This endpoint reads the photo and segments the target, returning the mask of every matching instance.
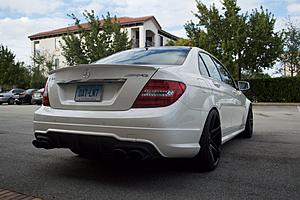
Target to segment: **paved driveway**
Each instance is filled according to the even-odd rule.
[[[132,163],[94,161],[83,159],[76,156],[69,151],[64,149],[47,151],[33,148],[31,142],[33,138],[32,125],[33,112],[38,106],[15,106],[1,105],[0,110],[0,189],[10,190],[45,199],[300,199],[300,113],[296,106],[290,107],[254,107],[255,132],[252,139],[243,139],[237,138],[225,144],[222,148],[222,158],[219,166],[215,171],[207,173],[198,173],[190,170],[188,160],[163,160],[151,162],[142,162]]]

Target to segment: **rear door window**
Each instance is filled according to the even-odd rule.
[[[210,76],[212,78],[219,81],[222,81],[221,77],[217,68],[216,67],[216,66],[211,58],[208,54],[204,53],[200,53],[201,56],[206,66]]]
[[[199,63],[198,61],[199,70],[201,74],[202,75],[209,76],[207,69],[200,55],[198,57]]]
[[[233,87],[234,88],[236,88],[236,86],[230,74],[229,73],[222,64],[215,59],[213,59],[219,71],[223,82]]]

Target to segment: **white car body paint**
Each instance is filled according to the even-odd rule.
[[[222,134],[222,143],[226,142],[244,130],[248,111],[251,103],[242,92],[225,83],[200,74],[198,66],[198,54],[204,50],[193,47],[190,51],[183,65],[176,66],[124,65],[109,65],[99,64],[70,67],[53,71],[49,77],[49,96],[51,107],[43,106],[34,113],[34,132],[47,134],[51,132],[112,137],[121,141],[145,142],[154,146],[161,156],[168,157],[195,157],[200,149],[199,142],[205,122],[210,110],[217,109],[220,115]],[[170,106],[155,108],[130,108],[144,86],[151,79],[156,79],[180,81],[186,84],[186,90],[178,100]],[[76,83],[93,80],[103,82],[103,96],[101,102],[74,102],[74,94],[76,89]],[[86,75],[88,67],[89,77],[81,77]],[[75,84],[69,84],[72,80]]]

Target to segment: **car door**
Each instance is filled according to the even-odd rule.
[[[216,65],[218,70],[220,73],[221,77],[224,87],[225,91],[230,98],[228,100],[227,105],[230,109],[231,117],[231,130],[233,131],[241,129],[244,115],[245,111],[245,98],[241,91],[239,91],[235,83],[230,74],[227,70],[217,59],[213,58],[212,58]]]
[[[207,78],[208,82],[209,83],[212,90],[213,97],[218,108],[220,112],[220,118],[223,135],[227,135],[230,131],[232,125],[231,122],[231,105],[232,97],[229,92],[227,86],[224,85],[222,81],[220,74],[214,62],[211,57],[207,53],[201,52],[200,55],[209,73],[209,77]]]

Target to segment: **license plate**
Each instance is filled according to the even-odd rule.
[[[102,93],[102,87],[99,85],[78,85],[76,90],[75,97],[75,101],[80,102],[97,102],[101,101]]]

